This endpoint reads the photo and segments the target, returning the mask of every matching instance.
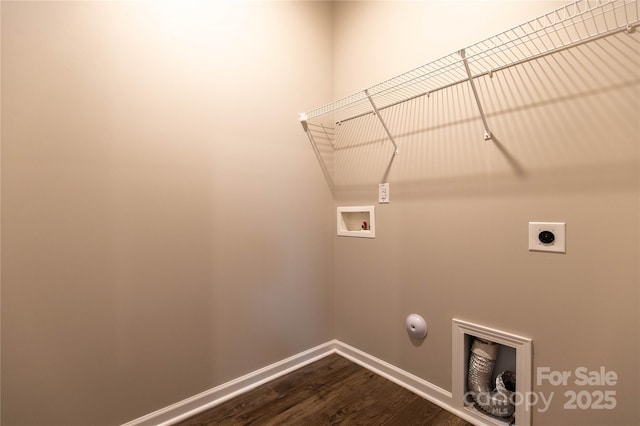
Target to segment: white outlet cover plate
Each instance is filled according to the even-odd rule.
[[[529,251],[541,251],[566,253],[566,235],[565,230],[566,226],[566,222],[529,222]],[[553,233],[555,237],[553,242],[548,244],[542,243],[539,239],[539,234],[544,231],[549,231]]]
[[[379,184],[379,198],[378,202],[382,204],[385,203],[390,203],[390,190],[389,183],[381,183],[383,184]]]

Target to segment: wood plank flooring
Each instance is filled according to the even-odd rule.
[[[428,425],[473,426],[467,422],[386,379],[338,355],[333,354],[243,394],[211,409],[176,424],[175,426],[234,425],[303,425],[307,426],[324,425],[376,425],[395,426]]]

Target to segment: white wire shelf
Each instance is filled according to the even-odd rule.
[[[397,146],[378,111],[464,82],[471,84],[485,129],[485,139],[491,138],[480,100],[477,94],[473,80],[500,70],[564,50],[588,42],[624,31],[631,33],[640,25],[638,0],[621,0],[595,1],[579,0],[465,48],[366,89],[298,115],[304,129],[308,133],[308,122],[317,119],[330,119],[335,124],[373,113],[378,116],[397,152]]]

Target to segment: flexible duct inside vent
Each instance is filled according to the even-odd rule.
[[[474,401],[481,410],[491,415],[502,418],[511,417],[515,411],[515,407],[513,403],[513,394],[515,391],[515,373],[511,371],[506,371],[502,372],[497,376],[495,390],[490,383],[499,347],[500,346],[492,342],[487,342],[476,338],[473,343],[469,360],[468,379],[468,387],[473,396]]]

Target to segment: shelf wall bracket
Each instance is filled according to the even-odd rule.
[[[381,123],[389,139],[395,147],[395,151],[394,154],[397,155],[399,154],[399,149],[385,122],[381,116],[378,109],[368,91],[367,88],[364,92],[370,103],[372,107],[374,112]]]
[[[299,113],[299,121],[300,121],[304,131],[307,132],[308,132],[308,125],[307,121],[308,117],[306,113]]]
[[[458,52],[461,57],[463,62],[474,97],[479,110],[484,129],[484,140],[488,140],[492,139],[492,135],[489,129],[484,111],[472,76],[465,53],[465,49],[462,49]]]

